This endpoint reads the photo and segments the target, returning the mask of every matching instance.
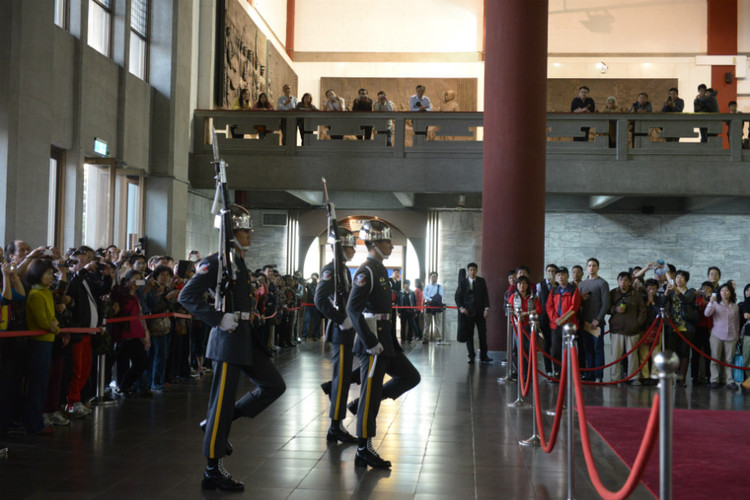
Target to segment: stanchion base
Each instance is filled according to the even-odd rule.
[[[532,405],[520,398],[516,400],[507,404],[508,407],[517,408],[531,408]]]
[[[514,382],[505,376],[501,377],[498,377],[497,379],[497,383],[500,384],[504,384],[512,382]]]
[[[539,436],[536,433],[529,438],[524,440],[520,440],[519,439],[518,444],[522,446],[535,447],[540,447],[541,443]]]
[[[507,360],[502,360],[498,363],[502,366],[506,366],[507,364]]]
[[[556,410],[554,409],[549,409],[544,411],[544,413],[548,416],[554,417],[556,414]],[[567,408],[566,406],[563,406],[562,410],[564,414],[566,412]]]
[[[103,407],[114,406],[118,404],[117,400],[107,396],[101,398],[95,398],[90,401],[91,404],[95,406],[99,406]]]
[[[434,345],[441,346],[449,346],[452,344],[448,341],[438,341],[434,343],[436,344]]]

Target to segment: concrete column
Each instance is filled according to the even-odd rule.
[[[193,41],[193,5],[188,9],[178,0],[152,3],[152,26],[160,26],[159,30],[152,30],[150,50],[150,82],[153,87],[151,106],[151,134],[149,176],[146,180],[145,236],[149,239],[149,254],[167,253],[176,258],[185,258],[187,200],[189,143],[191,108],[191,69]]]
[[[490,350],[504,350],[505,342],[502,296],[507,288],[506,272],[520,264],[529,265],[533,276],[542,276],[544,251],[546,85],[548,2],[544,0],[486,0],[486,25],[484,143],[482,227],[482,256],[479,272],[487,281],[491,305],[488,321],[488,341]]]

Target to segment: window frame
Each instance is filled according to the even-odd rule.
[[[90,36],[91,32],[91,25],[88,23],[87,30],[87,44],[90,48],[110,59],[112,58],[113,44],[114,39],[113,26],[114,17],[113,13],[112,0],[89,0],[89,19],[91,16],[91,4],[92,2],[97,5],[107,14],[108,24],[108,32],[107,53],[105,54],[101,52],[91,45],[91,40]],[[109,6],[105,5],[104,1],[108,2]]]
[[[130,18],[128,24],[130,37],[134,36],[141,40],[144,46],[143,61],[142,60],[143,67],[142,76],[134,73],[131,66],[132,60],[132,55],[131,53],[132,45],[129,40],[128,55],[128,71],[135,76],[141,79],[145,82],[149,82],[149,58],[151,11],[151,0],[142,0],[145,4],[145,33],[142,33],[133,26],[133,7],[135,0],[131,0]]]

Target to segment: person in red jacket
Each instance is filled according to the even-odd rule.
[[[581,306],[581,300],[579,292],[576,286],[569,282],[569,273],[566,267],[559,267],[556,274],[556,279],[558,286],[552,289],[548,298],[546,305],[546,311],[549,318],[551,331],[552,343],[551,353],[556,360],[560,361],[562,352],[562,328],[565,324],[570,323],[579,327],[577,313]],[[559,372],[556,364],[554,377],[559,378]]]

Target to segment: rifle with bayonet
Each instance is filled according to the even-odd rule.
[[[350,280],[347,279],[348,270],[346,266],[346,258],[340,238],[334,203],[330,201],[327,189],[326,179],[322,178],[325,205],[327,210],[328,228],[328,237],[332,247],[333,255],[334,271],[333,275],[335,292],[333,306],[339,310],[345,307],[348,297],[350,289]]]
[[[217,282],[215,292],[215,309],[223,312],[234,312],[231,289],[236,279],[236,268],[234,264],[233,239],[233,218],[228,194],[226,170],[227,166],[226,162],[220,158],[216,130],[212,127],[213,164],[215,169],[216,190],[211,213],[215,216],[214,225],[218,227],[220,232],[218,254],[218,265]]]

